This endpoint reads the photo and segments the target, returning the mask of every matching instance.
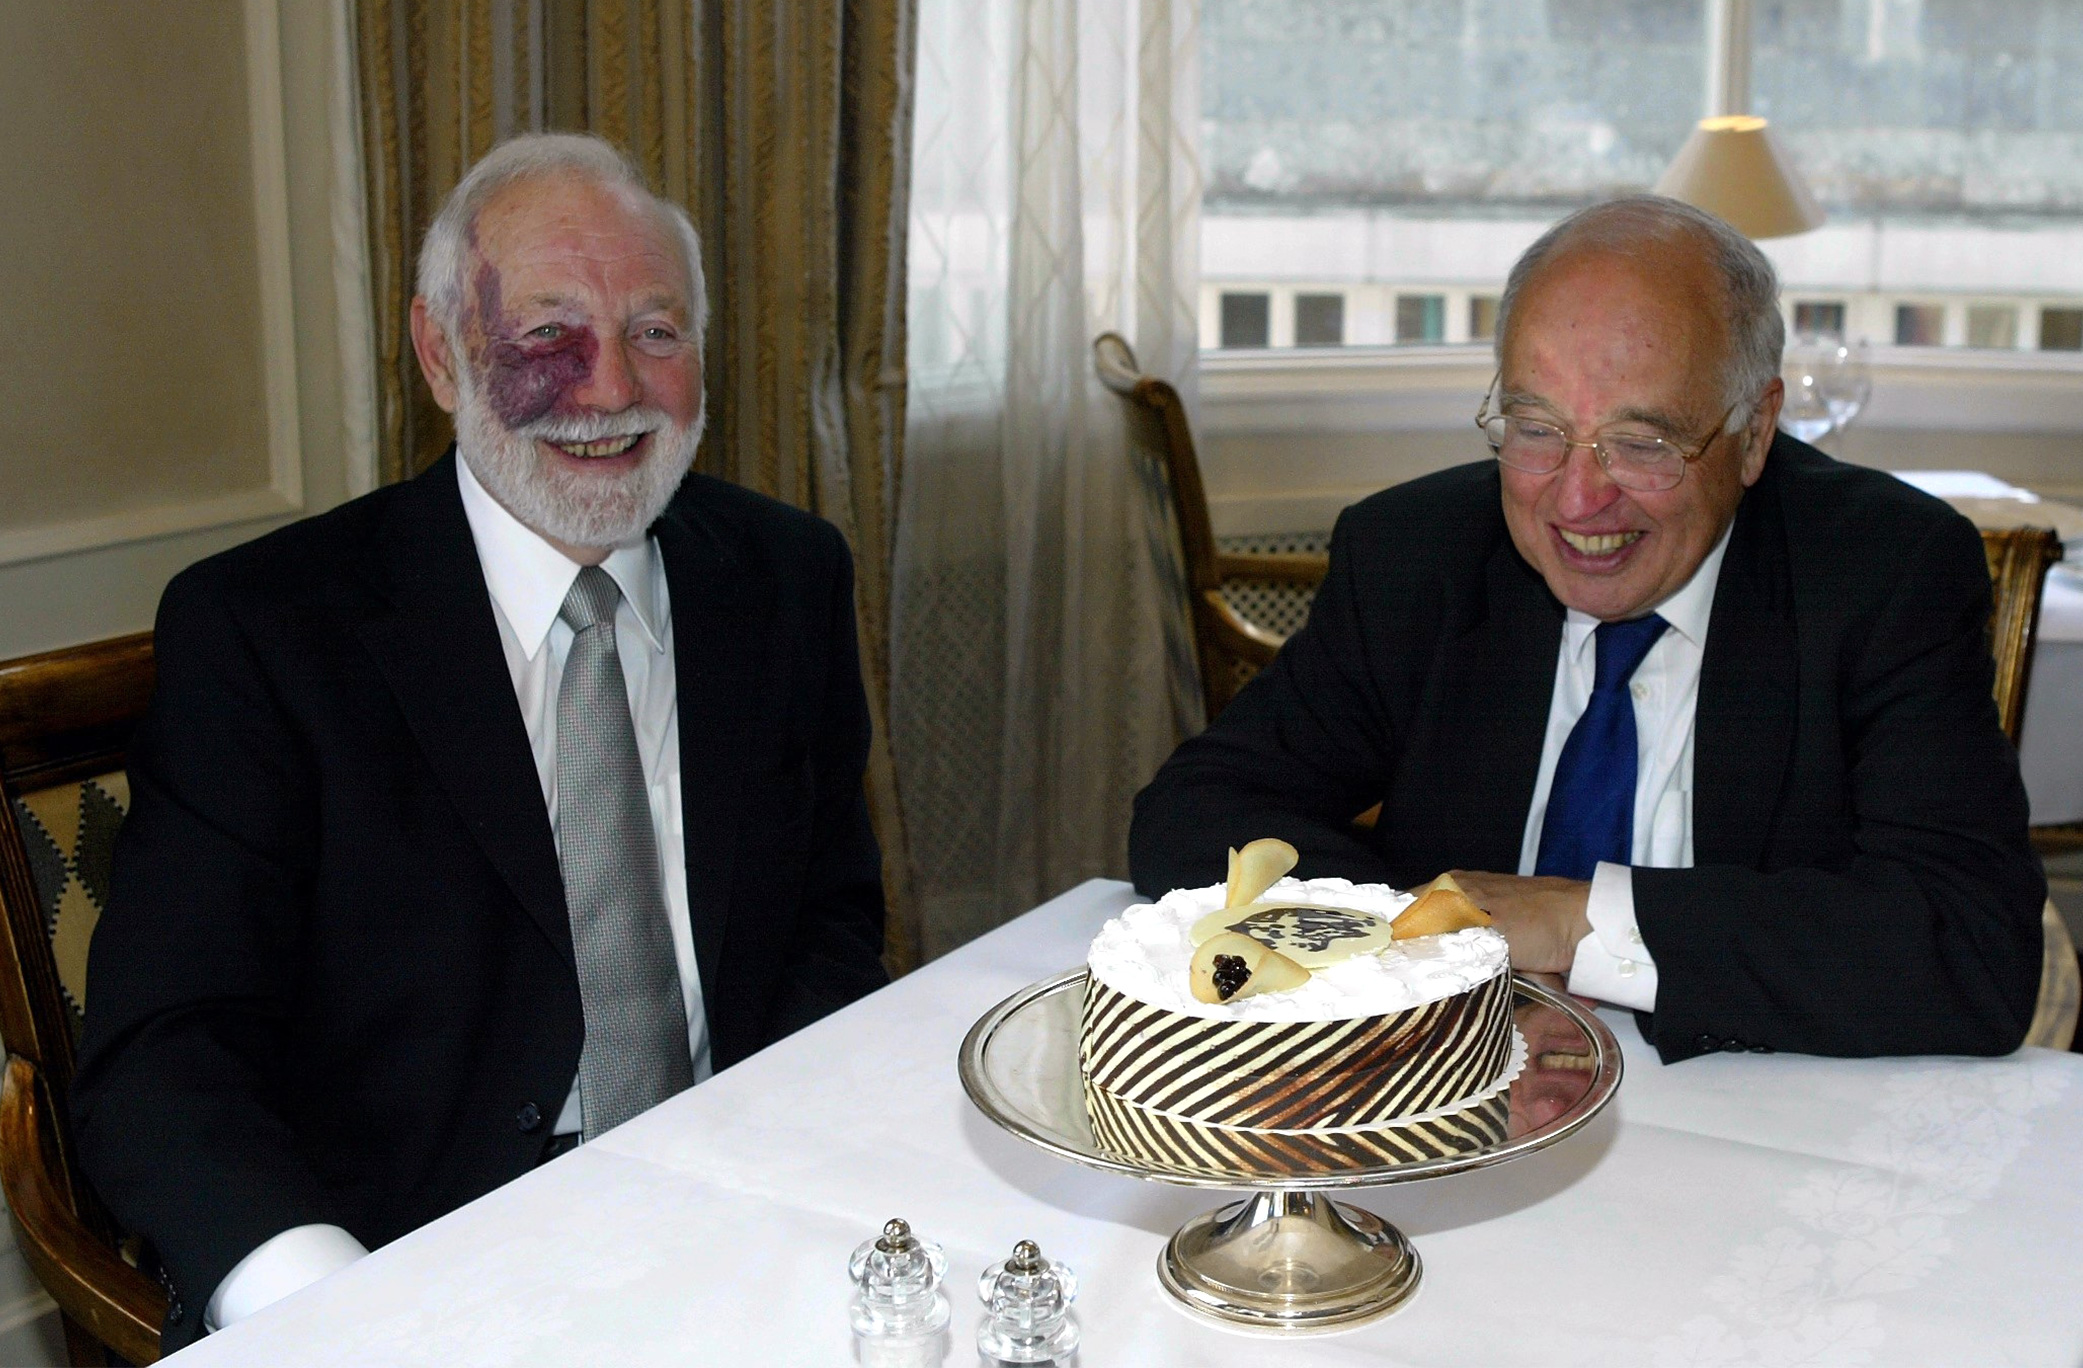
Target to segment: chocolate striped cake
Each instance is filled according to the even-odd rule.
[[[1511,994],[1507,946],[1495,929],[1477,927],[1370,945],[1367,951],[1315,969],[1300,987],[1215,1002],[1199,1000],[1187,982],[1196,924],[1224,907],[1225,887],[1178,891],[1110,921],[1093,943],[1081,1018],[1080,1061],[1095,1138],[1130,1157],[1208,1171],[1286,1172],[1369,1165],[1466,1151],[1502,1137],[1504,1111],[1498,1087],[1512,1055]],[[1280,907],[1348,909],[1391,919],[1413,900],[1397,890],[1334,879],[1283,879],[1237,916]]]

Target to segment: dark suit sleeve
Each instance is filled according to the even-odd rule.
[[[870,716],[860,673],[850,553],[835,528],[819,525],[829,590],[825,610],[828,669],[811,745],[813,796],[808,862],[797,924],[798,930],[768,1022],[767,1039],[778,1039],[883,986],[888,980],[880,958],[885,923],[880,855],[868,816],[864,780],[871,736]]]
[[[1382,776],[1394,773],[1401,743],[1380,693],[1385,684],[1369,669],[1361,570],[1347,514],[1333,535],[1329,569],[1306,624],[1241,692],[1207,730],[1182,744],[1135,800],[1130,839],[1130,867],[1135,884],[1145,896],[1216,883],[1225,878],[1227,849],[1263,837],[1280,837],[1296,847],[1307,875],[1377,882],[1387,879],[1387,865],[1351,820],[1382,797]]]
[[[1991,696],[1990,587],[1978,537],[1964,519],[1947,515],[1885,569],[1889,588],[1862,630],[1845,636],[1836,680],[1801,680],[1804,714],[1835,707],[1842,732],[1852,849],[1842,858],[1762,871],[1725,866],[1633,871],[1637,918],[1660,975],[1652,1038],[1666,1061],[1717,1048],[1757,1045],[1828,1055],[2009,1052],[2020,1043],[2032,1014],[2040,969],[2043,879],[2026,840],[2027,809],[2014,754],[1998,725]]]
[[[150,1240],[173,1282],[189,1332],[222,1277],[251,1250],[284,1229],[310,1223],[345,1223],[299,1155],[278,1088],[313,860],[318,796],[308,760],[238,622],[213,584],[191,571],[164,595],[156,631],[157,681],[153,700],[127,760],[133,806],[119,836],[109,905],[93,936],[82,1055],[73,1093],[74,1130],[86,1172],[123,1225]]]

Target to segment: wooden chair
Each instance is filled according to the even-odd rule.
[[[2004,708],[2004,723],[2015,744],[2019,738],[2026,684],[2029,675],[2045,571],[2064,556],[2057,532],[2045,529],[2019,528],[1982,531],[1998,605],[1991,631],[1998,661],[1997,697]],[[2038,825],[2031,830],[2034,846],[2044,858],[2083,850],[2083,823]],[[2007,693],[2015,699],[2015,704],[2004,706]]]
[[[142,634],[0,663],[0,907],[6,930],[0,941],[0,1031],[8,1056],[0,1084],[0,1180],[25,1259],[61,1312],[72,1363],[105,1364],[107,1348],[135,1365],[156,1361],[167,1299],[159,1286],[124,1257],[116,1228],[73,1164],[67,1107],[84,1000],[88,940],[105,898],[113,839],[129,803],[123,756],[154,681],[152,638]]]
[[[1238,600],[1257,599],[1271,607],[1270,616],[1299,623],[1327,570],[1328,558],[1322,553],[1288,552],[1234,553],[1217,549],[1188,418],[1176,390],[1165,380],[1142,373],[1132,349],[1122,336],[1108,331],[1094,341],[1095,368],[1104,385],[1128,401],[1138,447],[1157,453],[1163,464],[1184,557],[1196,651],[1207,717],[1211,722],[1247,680],[1272,660],[1287,635],[1246,617],[1236,609]]]
[[[1994,597],[1990,642],[1996,662],[1995,695],[2002,725],[2015,746],[2019,742],[2046,571],[2063,556],[2062,546],[2054,530],[2024,527],[1981,531]]]
[[[2021,734],[2045,573],[2064,554],[2056,532],[2047,528],[1982,529],[1982,538],[1993,591],[1991,646],[1996,664],[1994,691],[2002,727],[2016,746]],[[2074,1046],[2079,1007],[2083,1005],[2083,973],[2079,973],[2078,954],[2057,908],[2050,898],[2043,909],[2044,952],[2040,994],[2027,1043],[2066,1050]],[[2045,850],[2042,828],[2034,830],[2035,845]]]

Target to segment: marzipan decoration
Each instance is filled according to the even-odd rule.
[[[1392,924],[1392,937],[1398,941],[1429,935],[1444,934],[1472,927],[1492,925],[1492,918],[1475,904],[1449,875],[1443,874],[1434,880],[1425,892],[1399,914]]]
[[[1300,856],[1293,846],[1276,838],[1263,838],[1249,843],[1241,850],[1230,850],[1225,909],[1233,909],[1253,904],[1275,883],[1296,867]]]
[[[1206,1003],[1222,1003],[1269,992],[1288,991],[1303,985],[1310,977],[1310,971],[1276,951],[1247,936],[1225,932],[1209,939],[1195,951],[1190,968],[1190,986],[1196,999]]]

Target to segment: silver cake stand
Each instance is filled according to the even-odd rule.
[[[1389,1315],[1411,1301],[1423,1276],[1419,1254],[1400,1230],[1371,1214],[1320,1194],[1427,1179],[1509,1162],[1561,1141],[1586,1125],[1612,1099],[1623,1071],[1619,1045],[1603,1022],[1569,998],[1520,976],[1513,979],[1515,1023],[1527,1045],[1527,1064],[1511,1085],[1504,1137],[1443,1157],[1359,1167],[1278,1172],[1177,1168],[1116,1153],[1097,1143],[1087,1115],[1078,1063],[1079,1012],[1087,972],[1081,968],[1032,984],[990,1010],[970,1029],[960,1051],[960,1076],[969,1097],[985,1115],[1012,1134],[1054,1155],[1098,1170],[1187,1187],[1245,1190],[1246,1198],[1193,1218],[1171,1237],[1158,1260],[1159,1282],[1186,1311],[1228,1328],[1279,1335],[1335,1333]]]

